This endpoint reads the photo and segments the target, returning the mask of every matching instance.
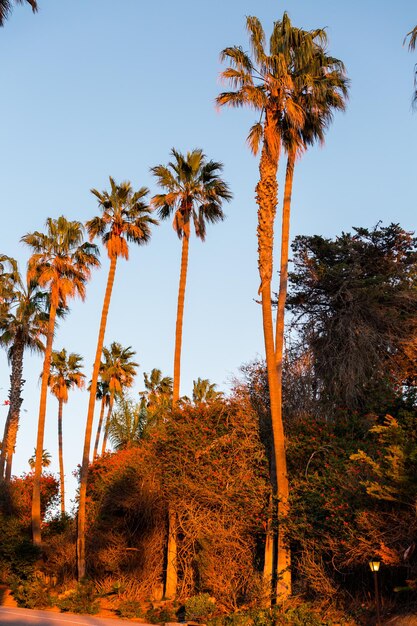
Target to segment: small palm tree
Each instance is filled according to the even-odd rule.
[[[161,219],[166,219],[173,215],[173,227],[178,236],[182,241],[182,251],[177,310],[174,363],[173,392],[173,403],[178,402],[180,395],[180,371],[184,305],[188,263],[189,241],[191,230],[191,222],[193,222],[196,236],[205,241],[207,223],[215,223],[225,218],[222,208],[223,201],[231,201],[232,195],[228,186],[220,176],[223,166],[220,162],[207,161],[202,149],[196,149],[184,155],[172,148],[171,153],[173,159],[167,166],[161,165],[150,168],[157,180],[158,185],[164,189],[165,193],[155,195],[152,199],[152,203],[157,209]]]
[[[194,404],[209,403],[221,399],[224,393],[216,391],[216,383],[210,383],[210,379],[203,379],[199,378],[193,381],[193,388],[192,395]]]
[[[122,395],[117,399],[117,408],[112,414],[108,433],[113,446],[115,450],[122,450],[139,444],[145,426],[146,420],[140,408],[140,403],[134,403],[131,399],[127,398]]]
[[[7,19],[11,12],[14,4],[13,0],[0,0],[0,26],[3,26],[6,19]],[[32,11],[35,13],[38,9],[37,0],[25,0],[32,7]],[[15,0],[15,3],[22,4],[24,0]]]
[[[103,348],[103,353],[104,361],[101,362],[100,373],[102,380],[107,384],[109,392],[109,405],[104,434],[102,446],[102,455],[105,452],[113,407],[115,398],[121,398],[125,389],[130,388],[133,384],[137,368],[140,365],[131,359],[137,353],[130,348],[132,347],[123,348],[120,343],[113,341],[109,348]]]
[[[45,448],[44,450],[43,448],[41,457],[42,467],[49,467],[51,464],[51,455]],[[28,463],[32,471],[33,469],[34,471],[36,464],[36,460],[37,452],[35,447],[34,452],[34,454],[28,459]]]
[[[46,224],[46,234],[36,231],[21,238],[34,251],[28,263],[28,280],[37,282],[40,287],[49,289],[49,314],[44,361],[42,375],[37,438],[37,453],[33,484],[32,521],[33,541],[35,545],[41,545],[41,534],[40,481],[42,469],[42,456],[45,425],[47,394],[56,317],[60,307],[66,308],[69,300],[74,297],[85,298],[86,284],[91,274],[91,269],[99,265],[97,246],[84,242],[84,227],[79,221],[69,221],[62,215],[57,219],[48,218]]]
[[[58,399],[58,441],[59,455],[61,515],[65,517],[65,479],[63,457],[63,449],[62,426],[63,404],[68,402],[68,390],[75,388],[83,388],[85,375],[80,371],[83,359],[79,354],[73,353],[67,354],[65,348],[60,351],[53,351],[51,357],[51,365],[48,383],[52,394]]]
[[[0,460],[0,477],[4,477],[7,482],[11,479],[12,462],[19,423],[22,400],[21,394],[23,386],[23,361],[24,353],[27,349],[35,353],[42,353],[44,349],[43,338],[46,334],[48,318],[47,312],[47,294],[40,289],[39,285],[32,281],[28,282],[22,278],[17,263],[14,259],[4,257],[1,276],[1,291],[3,298],[0,308],[0,345],[8,349],[8,358],[11,368],[9,399],[9,409],[5,425]]]
[[[147,426],[153,426],[159,424],[167,414],[172,404],[172,399],[173,379],[167,376],[163,378],[161,370],[153,368],[150,373],[144,373],[144,380],[145,390],[139,393],[141,399],[140,404],[142,412],[146,417]]]
[[[110,177],[111,190],[100,192],[95,189],[91,190],[98,200],[101,214],[88,221],[86,225],[91,241],[98,237],[106,248],[110,261],[110,265],[100,324],[98,339],[91,381],[83,454],[80,475],[80,482],[78,520],[77,561],[78,576],[81,580],[85,575],[85,510],[90,450],[96,395],[108,313],[115,276],[116,268],[119,257],[128,259],[130,242],[139,245],[145,244],[150,240],[151,232],[151,226],[159,223],[151,215],[151,210],[145,199],[148,193],[148,188],[142,187],[135,193],[129,181],[123,182],[119,185]]]

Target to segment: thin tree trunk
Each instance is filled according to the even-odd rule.
[[[46,346],[43,367],[40,399],[38,425],[36,451],[35,467],[33,481],[32,510],[32,532],[34,545],[41,546],[41,513],[40,490],[40,483],[42,471],[42,461],[47,399],[48,383],[55,325],[56,309],[58,298],[57,293],[51,293],[51,302],[49,316]]]
[[[276,324],[275,351],[279,390],[277,411],[281,423],[283,422],[282,413],[282,380],[283,370],[284,336],[285,327],[284,322],[286,298],[287,298],[290,219],[291,199],[296,152],[293,147],[288,153],[286,172],[284,198],[282,214],[282,234],[281,245],[280,278]],[[284,571],[282,578],[278,577],[277,584],[277,595],[286,593],[286,587],[291,585],[290,572],[289,549],[285,547],[285,534],[283,530],[284,522],[278,525],[278,563],[277,567],[278,573]],[[278,510],[279,519],[283,520],[288,514],[288,495],[278,503]],[[286,489],[288,493],[288,481],[286,476],[280,479],[287,485]],[[285,456],[285,450],[280,452]]]
[[[106,418],[105,427],[103,438],[101,454],[103,455],[105,453],[110,425],[112,412],[114,403],[114,393],[111,393],[109,402],[109,406]]]
[[[61,517],[64,518],[65,516],[65,486],[64,482],[65,478],[64,472],[63,453],[62,421],[63,407],[63,401],[59,398],[58,423],[58,436],[59,458],[60,482],[60,495],[61,513]]]
[[[16,339],[13,346],[10,382],[9,400],[10,402],[8,414],[5,427],[2,450],[0,457],[0,477],[3,477],[5,465],[6,462],[5,480],[9,482],[11,477],[12,467],[12,461],[16,442],[20,413],[20,409],[22,402],[21,393],[24,382],[22,377],[23,375],[23,364],[24,346],[22,342]]]
[[[80,481],[79,504],[77,524],[78,535],[77,538],[77,563],[78,579],[81,580],[85,575],[85,521],[86,495],[89,464],[90,448],[98,379],[108,313],[112,290],[114,282],[117,262],[117,256],[111,257],[110,266],[102,312],[95,358],[91,383],[87,418],[82,462],[80,474]]]
[[[273,122],[269,117],[267,112],[264,135],[266,139],[263,148],[259,167],[260,179],[256,189],[257,193],[256,198],[258,206],[258,265],[261,282],[260,290],[262,306],[263,327],[270,401],[270,405],[273,439],[273,450],[276,472],[276,481],[272,475],[272,487],[277,496],[277,512],[280,529],[278,533],[277,560],[277,595],[282,599],[291,594],[290,552],[289,547],[283,539],[282,522],[288,513],[288,497],[289,493],[287,472],[284,431],[282,417],[282,392],[279,382],[276,365],[271,295],[271,284],[273,268],[273,255],[274,221],[276,212],[277,190],[277,173],[279,154],[277,144],[275,150],[271,140],[274,130],[271,126]]]
[[[290,149],[288,153],[286,172],[284,198],[282,214],[281,258],[280,261],[280,279],[278,299],[276,326],[276,356],[277,366],[280,384],[282,384],[282,370],[284,341],[284,326],[285,306],[287,297],[288,279],[289,238],[290,232],[290,220],[291,200],[294,170],[295,158],[296,153],[294,149]]]
[[[178,402],[180,395],[180,382],[181,360],[182,337],[183,319],[185,295],[187,276],[190,228],[188,222],[184,227],[182,242],[181,266],[178,296],[177,311],[175,340],[174,363],[173,390],[173,406]]]
[[[101,431],[103,421],[105,406],[106,398],[104,395],[101,401],[100,415],[96,435],[94,448],[93,459],[97,458],[98,454],[98,448]]]
[[[167,559],[167,565],[165,585],[165,592],[164,594],[167,599],[174,599],[176,595],[177,583],[177,530],[176,513],[169,506],[168,515],[168,536]]]

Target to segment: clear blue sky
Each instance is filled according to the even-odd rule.
[[[29,253],[18,240],[24,233],[42,229],[47,217],[64,216],[85,221],[98,212],[90,188],[106,189],[108,175],[156,190],[148,167],[167,162],[171,146],[183,151],[201,146],[209,157],[224,162],[224,175],[235,195],[224,223],[209,228],[206,243],[192,241],[186,301],[182,369],[182,393],[190,393],[193,379],[207,377],[224,389],[241,364],[263,354],[260,310],[257,304],[256,219],[254,188],[257,181],[257,163],[246,148],[245,137],[254,117],[249,111],[215,111],[214,100],[219,90],[219,51],[229,45],[247,46],[245,15],[258,15],[267,31],[286,9],[295,25],[307,28],[327,26],[331,53],[345,62],[352,85],[347,113],[336,116],[324,147],[311,150],[296,167],[291,235],[319,233],[331,237],[354,225],[373,226],[378,220],[399,222],[405,229],[416,229],[415,199],[417,116],[410,107],[416,53],[411,55],[403,45],[404,36],[417,22],[416,0],[379,1],[289,0],[284,3],[267,0],[234,0],[141,2],[137,0],[39,0],[40,12],[33,16],[28,6],[17,6],[0,34],[0,207],[2,219],[0,251],[18,258],[23,268]],[[142,373],[156,367],[171,375],[180,247],[169,222],[156,229],[148,247],[131,251],[131,261],[119,263],[105,343],[115,340],[134,348],[141,366],[135,392],[143,388]],[[55,346],[84,355],[86,375],[90,376],[109,261],[102,254],[102,269],[94,274],[85,303],[74,302],[71,314],[58,331]],[[28,470],[27,461],[34,449],[38,409],[40,358],[26,358],[25,367],[26,383],[14,472]],[[64,411],[65,459],[70,493],[75,488],[71,472],[80,461],[88,394],[75,391]],[[57,469],[56,399],[49,398],[45,446],[54,456],[53,470]],[[0,354],[0,429],[4,424],[9,373],[5,356]]]

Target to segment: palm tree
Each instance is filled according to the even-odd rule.
[[[223,393],[216,391],[216,383],[210,383],[210,379],[203,379],[199,378],[193,381],[193,393],[192,391],[193,402],[196,404],[207,403],[212,402],[218,400],[223,397]]]
[[[406,35],[405,41],[409,39],[408,47],[409,51],[414,51],[416,47],[417,43],[417,25]],[[417,63],[414,68],[414,86],[415,88],[412,101],[413,108],[417,108]]]
[[[277,175],[282,139],[283,120],[291,127],[302,128],[305,121],[305,112],[296,99],[293,73],[294,51],[298,51],[297,64],[308,63],[317,47],[317,41],[324,40],[324,32],[320,30],[308,32],[293,27],[288,16],[285,12],[281,21],[275,21],[267,52],[265,34],[259,19],[249,15],[246,23],[250,41],[252,56],[244,52],[240,46],[228,47],[221,52],[221,59],[230,61],[230,66],[222,72],[222,78],[230,84],[233,91],[221,93],[216,100],[219,106],[243,107],[248,106],[259,113],[259,119],[250,130],[247,142],[255,155],[262,146],[259,168],[260,177],[256,189],[256,199],[258,206],[258,263],[263,324],[273,438],[273,456],[271,464],[271,476],[272,488],[276,495],[278,519],[283,520],[288,514],[288,502],[289,492],[285,446],[285,436],[282,417],[282,393],[276,361],[271,295],[271,285],[273,270],[274,228],[277,199]],[[285,598],[291,593],[290,550],[284,541],[283,524],[279,524],[276,577],[278,595]]]
[[[51,464],[51,455],[45,448],[44,450],[43,448],[41,458],[42,456],[41,464],[42,462],[42,467],[49,467]],[[32,471],[33,469],[34,471],[36,464],[36,457],[37,453],[35,447],[34,452],[34,454],[28,459],[28,463]]]
[[[123,182],[119,185],[110,177],[111,190],[100,192],[95,189],[91,190],[98,200],[102,213],[87,222],[86,226],[91,240],[99,236],[107,250],[110,261],[110,265],[100,324],[99,332],[91,382],[82,462],[81,466],[78,519],[77,556],[78,578],[82,579],[85,574],[85,508],[91,438],[98,380],[108,312],[118,259],[120,257],[128,259],[129,253],[128,241],[141,246],[149,241],[151,234],[151,225],[157,225],[157,221],[151,217],[151,210],[144,200],[149,190],[143,186],[137,192],[133,191],[130,182]]]
[[[9,409],[5,425],[0,460],[0,477],[4,477],[6,481],[10,480],[12,468],[12,462],[18,429],[22,399],[21,394],[23,386],[23,362],[24,352],[27,348],[32,352],[42,353],[44,349],[42,338],[46,333],[48,316],[46,312],[47,301],[45,292],[41,291],[37,283],[25,281],[20,274],[17,263],[13,258],[4,258],[4,262],[8,265],[9,272],[3,272],[7,285],[2,281],[3,304],[0,308],[0,345],[8,349],[8,358],[11,368],[9,399]]]
[[[107,384],[109,392],[109,405],[102,446],[102,455],[105,452],[113,407],[115,398],[122,397],[124,390],[132,386],[136,375],[136,370],[139,364],[131,360],[136,353],[131,347],[123,348],[121,344],[113,341],[109,348],[103,348],[104,361],[101,362],[100,369],[100,374],[103,381]]]
[[[0,26],[3,26],[5,21],[11,13],[13,6],[13,0],[0,0]],[[25,0],[31,6],[34,13],[38,10],[37,1],[35,0]],[[15,3],[23,4],[23,0],[15,0]]]
[[[153,368],[150,373],[144,373],[144,380],[145,390],[139,393],[141,399],[140,404],[142,413],[146,416],[146,422],[147,426],[153,426],[159,424],[164,418],[168,412],[172,404],[172,399],[173,379],[167,376],[163,376],[161,370],[157,368]]]
[[[28,281],[36,280],[40,287],[48,288],[50,296],[49,301],[49,316],[41,386],[36,453],[36,461],[33,484],[32,515],[32,523],[33,541],[35,545],[41,545],[41,536],[40,481],[42,469],[42,455],[45,424],[48,383],[57,309],[61,307],[66,308],[69,300],[77,295],[83,300],[85,296],[86,283],[91,276],[91,268],[99,266],[97,246],[84,242],[84,227],[80,222],[67,220],[63,215],[56,219],[48,218],[46,222],[46,234],[36,231],[22,237],[22,241],[31,247],[33,253],[28,264]]]
[[[61,514],[63,518],[65,515],[65,480],[63,458],[62,424],[63,404],[68,402],[68,390],[75,388],[83,388],[85,375],[80,372],[83,359],[79,354],[71,353],[68,356],[65,348],[60,351],[53,351],[51,357],[50,373],[48,382],[51,392],[58,400],[58,439],[59,457],[60,479],[60,492]]]
[[[98,448],[100,437],[104,416],[105,406],[109,407],[110,396],[108,383],[102,380],[97,381],[96,399],[100,402],[100,413],[98,425],[96,434],[93,457],[95,459],[98,455]],[[91,388],[89,386],[88,390]]]
[[[123,396],[118,397],[116,410],[112,414],[108,433],[113,446],[115,450],[122,450],[134,446],[138,444],[142,436],[146,420],[140,409],[140,403],[135,403],[130,399]]]
[[[154,196],[152,202],[157,209],[162,220],[174,215],[173,227],[178,236],[182,241],[182,252],[177,311],[174,360],[173,395],[173,403],[178,402],[180,395],[180,369],[184,305],[188,263],[189,241],[192,220],[196,236],[204,242],[206,234],[206,223],[215,223],[225,218],[222,208],[222,201],[231,201],[232,195],[227,184],[221,179],[220,174],[223,168],[222,164],[214,161],[207,161],[202,150],[196,149],[184,155],[172,148],[171,153],[173,159],[167,166],[161,165],[156,166],[150,169],[165,192]]]

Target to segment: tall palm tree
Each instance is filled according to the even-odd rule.
[[[15,0],[15,3],[11,0],[0,0],[0,26],[3,26],[5,21],[11,13],[14,3],[23,4],[24,0]],[[37,1],[35,0],[25,0],[31,6],[34,13],[38,10]]]
[[[36,231],[24,236],[21,240],[31,248],[33,253],[28,263],[28,281],[35,280],[40,286],[49,290],[49,316],[42,376],[36,451],[36,460],[33,484],[32,513],[32,525],[33,541],[35,545],[41,545],[41,536],[40,481],[42,469],[42,455],[45,424],[48,382],[57,310],[61,307],[66,308],[69,300],[77,296],[83,300],[85,298],[86,284],[90,277],[92,268],[99,266],[97,246],[84,241],[84,227],[80,222],[67,220],[63,215],[56,219],[48,218],[46,222],[46,233]]]
[[[103,351],[104,361],[101,362],[100,369],[100,374],[103,381],[107,384],[109,392],[109,405],[102,446],[102,455],[105,451],[115,398],[122,397],[124,390],[132,386],[136,375],[136,371],[139,364],[130,359],[137,353],[130,348],[132,347],[123,348],[121,344],[117,342],[112,342],[109,349],[104,346]]]
[[[222,392],[216,391],[216,383],[210,383],[210,379],[203,379],[199,378],[193,381],[193,392],[192,390],[193,402],[196,404],[207,403],[212,402],[219,399],[223,397]]]
[[[58,441],[59,457],[60,479],[60,492],[61,516],[65,517],[65,479],[63,457],[63,449],[62,426],[63,404],[68,403],[68,390],[75,388],[83,388],[85,375],[80,371],[83,359],[79,354],[73,353],[67,354],[65,347],[60,351],[53,351],[51,357],[50,372],[48,382],[51,392],[58,399]]]
[[[191,222],[193,222],[196,236],[205,241],[207,223],[215,223],[225,218],[222,208],[223,201],[231,201],[232,195],[228,186],[220,176],[223,168],[223,164],[211,160],[207,162],[206,157],[201,149],[196,149],[184,155],[172,148],[171,153],[173,159],[167,166],[158,165],[150,169],[165,192],[154,196],[151,201],[157,209],[162,220],[174,215],[173,227],[178,236],[182,241],[182,252],[177,311],[174,360],[173,395],[173,403],[178,402],[180,394],[180,371],[183,319],[184,305],[188,263],[189,241],[191,230]]]
[[[307,63],[314,53],[318,42],[325,40],[324,31],[318,30],[308,33],[292,26],[289,16],[285,12],[281,21],[275,21],[267,50],[265,33],[258,18],[249,15],[246,24],[250,40],[251,56],[237,46],[225,48],[221,54],[222,61],[229,61],[230,66],[222,72],[222,78],[230,84],[233,90],[221,93],[216,100],[219,106],[243,107],[247,106],[258,112],[260,118],[250,129],[248,143],[253,153],[257,154],[260,148],[259,181],[256,188],[256,199],[258,206],[258,266],[260,278],[259,292],[261,296],[263,327],[267,369],[273,439],[273,456],[271,464],[271,479],[277,502],[277,517],[282,521],[288,514],[289,491],[285,445],[285,436],[282,417],[282,391],[277,370],[272,311],[271,286],[273,271],[274,230],[277,200],[277,174],[282,141],[282,127],[284,119],[290,127],[301,128],[305,121],[305,112],[295,97],[294,77],[292,72],[294,50],[298,55],[298,63]],[[279,524],[278,534],[277,565],[276,569],[277,593],[284,598],[291,593],[290,550],[284,539],[283,524]]]
[[[109,406],[110,398],[109,388],[108,383],[102,380],[97,381],[96,399],[100,402],[100,412],[95,441],[94,448],[93,458],[95,459],[98,455],[98,448],[104,416],[105,408]]]
[[[4,258],[9,271],[2,274],[6,276],[7,285],[3,285],[2,291],[4,299],[0,311],[0,345],[8,349],[8,358],[11,368],[9,398],[9,408],[4,430],[3,441],[0,457],[0,478],[4,477],[6,481],[10,480],[12,468],[12,462],[18,429],[22,399],[21,394],[23,386],[23,363],[24,351],[28,349],[32,352],[42,353],[44,349],[42,339],[46,334],[48,316],[46,311],[47,301],[46,295],[35,282],[28,282],[21,277],[16,260]]]
[[[151,210],[145,199],[148,193],[148,189],[143,187],[134,193],[130,182],[123,182],[119,185],[110,177],[111,190],[100,192],[95,189],[91,190],[98,200],[101,214],[88,221],[86,225],[91,240],[99,237],[106,248],[110,261],[110,265],[101,318],[96,351],[91,382],[83,454],[80,475],[80,484],[78,517],[77,562],[78,576],[81,580],[85,575],[85,510],[91,438],[97,387],[109,306],[114,282],[117,263],[119,256],[128,260],[129,252],[129,241],[141,246],[149,241],[151,234],[151,225],[157,225],[157,221],[151,217]]]
[[[408,38],[408,47],[409,51],[414,51],[416,47],[417,43],[417,25],[406,35],[405,42]],[[414,86],[415,88],[412,100],[412,104],[414,108],[417,108],[417,63],[414,67]]]

